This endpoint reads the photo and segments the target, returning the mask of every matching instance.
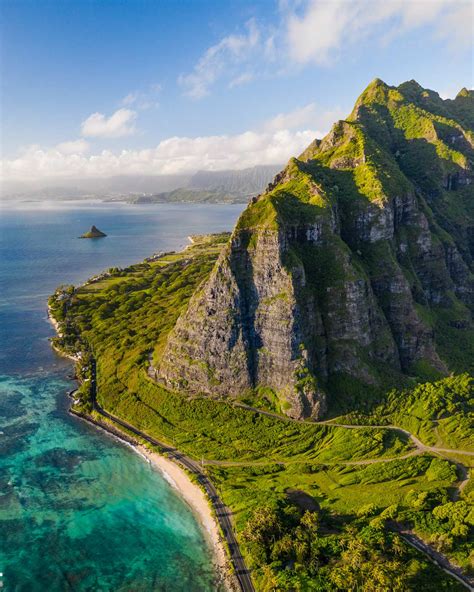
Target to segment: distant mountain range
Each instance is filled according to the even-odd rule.
[[[264,166],[257,166],[240,170],[210,171],[198,171],[191,179],[189,183],[189,188],[200,190],[205,190],[249,197],[259,193],[264,190],[274,177],[283,167],[283,165],[268,165]]]
[[[245,203],[249,197],[263,191],[283,165],[264,165],[238,170],[214,171],[199,171],[193,174],[145,176],[116,176],[103,179],[72,179],[59,185],[53,181],[40,188],[25,184],[21,186],[4,186],[2,198],[10,200],[29,201],[56,200],[60,201],[84,199],[96,199],[108,201],[128,201],[134,203],[196,202],[201,203]]]

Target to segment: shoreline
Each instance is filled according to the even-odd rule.
[[[226,591],[231,592],[238,590],[217,521],[213,515],[207,496],[199,486],[193,482],[185,470],[176,462],[166,457],[138,442],[114,424],[98,420],[88,415],[76,412],[70,404],[69,413],[95,427],[100,429],[113,438],[130,447],[150,464],[154,469],[159,471],[162,476],[186,503],[198,521],[203,532],[212,555],[212,559],[218,582],[222,582]],[[65,353],[51,342],[52,349],[59,355],[66,358],[75,363],[80,361],[80,356]],[[61,336],[60,325],[52,314],[50,306],[48,306],[47,316],[57,335]],[[75,389],[67,395],[74,401]]]
[[[69,360],[74,363],[80,362],[80,351],[77,355],[69,354],[62,350],[58,347],[52,342],[52,338],[48,338],[51,347],[55,353],[61,357]],[[50,323],[53,327],[58,337],[62,338],[62,332],[60,328],[59,322],[52,316],[51,308],[48,304],[47,311],[47,318]]]
[[[233,585],[232,577],[227,555],[217,522],[212,514],[206,495],[199,486],[192,481],[184,469],[180,468],[177,463],[155,452],[151,451],[143,445],[137,445],[136,450],[145,456],[154,468],[158,470],[171,487],[175,490],[191,509],[198,520],[207,540],[213,559],[214,567],[218,575],[218,579],[223,581],[225,589],[230,592],[236,589]]]
[[[152,468],[158,471],[166,481],[188,506],[199,523],[211,552],[214,569],[219,583],[223,585],[226,592],[235,592],[239,589],[235,581],[218,524],[212,513],[207,496],[199,486],[193,482],[186,471],[176,462],[138,442],[131,436],[114,424],[102,421],[88,415],[74,411],[70,405],[69,413],[91,425],[92,425],[131,449],[149,463]],[[69,396],[73,399],[74,391],[70,391]]]
[[[47,310],[47,317],[49,321],[53,327],[58,337],[61,337],[62,335],[58,321],[56,320],[52,314],[51,308],[49,304],[48,303]]]

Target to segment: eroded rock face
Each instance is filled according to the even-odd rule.
[[[187,311],[179,320],[169,339],[160,369],[160,375],[171,388],[222,396],[239,396],[248,389],[263,386],[275,390],[289,416],[321,418],[326,409],[326,396],[324,386],[331,375],[342,373],[375,385],[378,380],[371,364],[387,364],[395,371],[408,371],[417,360],[425,359],[441,371],[445,368],[434,348],[431,331],[418,316],[411,288],[391,251],[394,234],[394,212],[384,216],[388,230],[375,241],[370,223],[379,225],[380,217],[368,216],[364,222],[365,232],[356,231],[358,238],[353,247],[342,239],[339,230],[345,223],[334,223],[332,215],[309,224],[271,229],[236,230],[226,250],[222,255],[208,282],[194,295]],[[364,241],[388,252],[366,272],[363,268]],[[420,237],[426,231],[424,217],[417,226]],[[424,241],[419,250],[421,258],[425,252]],[[336,273],[328,273],[327,267],[332,265]]]
[[[220,395],[241,395],[245,390],[261,385],[274,389],[288,404],[288,413],[296,417],[318,417],[325,411],[325,396],[312,377],[310,360],[302,338],[302,315],[297,302],[295,293],[300,285],[304,285],[304,268],[292,275],[284,266],[282,259],[287,239],[282,232],[266,231],[258,233],[235,232],[228,247],[221,257],[208,282],[201,291],[195,294],[185,315],[180,318],[169,340],[160,369],[161,375],[171,387]],[[303,234],[313,240],[311,232]]]
[[[171,388],[211,395],[236,397],[259,386],[272,389],[284,410],[294,418],[321,418],[326,411],[333,377],[344,376],[368,385],[380,385],[389,375],[397,385],[397,377],[416,376],[419,365],[441,372],[449,371],[436,348],[433,318],[439,311],[460,310],[459,316],[449,324],[465,332],[471,325],[469,309],[473,303],[472,261],[467,240],[471,227],[457,225],[457,221],[439,214],[441,204],[432,202],[444,192],[469,191],[470,163],[456,156],[461,165],[453,165],[448,188],[442,162],[436,170],[431,159],[428,164],[439,176],[420,186],[418,168],[412,178],[397,166],[406,152],[413,158],[413,146],[398,138],[396,129],[383,130],[385,144],[374,149],[374,129],[362,95],[353,117],[362,117],[368,131],[359,122],[339,122],[323,141],[314,141],[298,160],[294,158],[262,195],[251,201],[207,282],[196,292],[171,333],[159,369],[159,377]],[[379,81],[370,92],[390,106],[387,88]],[[392,141],[392,156],[386,153]]]

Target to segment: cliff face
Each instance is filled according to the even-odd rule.
[[[378,386],[398,384],[408,376],[431,376],[465,364],[465,356],[454,351],[459,344],[470,342],[472,326],[474,229],[472,221],[474,140],[467,101],[474,107],[473,93],[463,90],[455,101],[445,101],[411,81],[395,89],[376,79],[361,95],[349,119],[336,123],[324,140],[313,142],[298,159],[293,159],[263,194],[253,200],[239,220],[230,241],[207,282],[197,292],[170,335],[159,369],[160,376],[171,388],[222,396],[238,396],[259,386],[271,389],[281,408],[293,417],[321,417],[341,381]]]

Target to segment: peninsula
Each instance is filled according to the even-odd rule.
[[[59,288],[48,302],[59,331],[53,345],[68,355],[79,357],[73,412],[147,446],[186,468],[208,496],[241,590],[290,592],[294,590],[439,591],[472,589],[473,504],[474,488],[470,477],[474,462],[473,296],[474,94],[464,89],[451,101],[411,81],[394,88],[377,79],[362,93],[348,119],[337,122],[325,138],[313,142],[298,158],[293,158],[263,193],[251,200],[231,234],[198,236],[182,253],[168,253],[123,269],[113,268],[97,282]]]

